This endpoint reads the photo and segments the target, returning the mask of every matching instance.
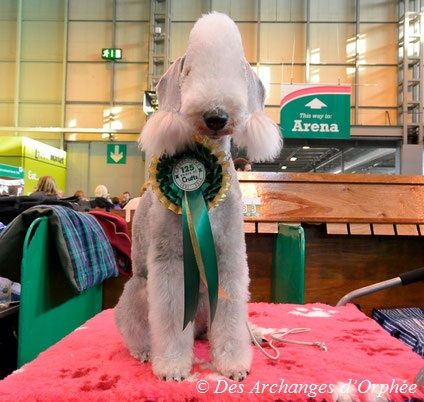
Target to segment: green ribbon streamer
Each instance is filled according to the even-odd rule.
[[[184,196],[182,200],[182,220],[184,263],[184,321],[183,328],[184,330],[188,323],[194,321],[197,309],[200,279],[204,275],[208,291],[210,312],[210,321],[212,322],[214,318],[217,306],[218,294],[218,276],[217,259],[215,249],[213,236],[206,204],[200,189],[192,192],[184,192]]]
[[[194,321],[198,305],[200,281],[204,282],[208,290],[210,313],[210,321],[213,321],[217,307],[218,291],[218,271],[215,247],[206,203],[213,200],[220,189],[222,184],[222,166],[218,163],[218,159],[207,147],[197,142],[190,148],[177,155],[172,156],[164,155],[160,158],[156,167],[157,171],[155,178],[163,195],[174,205],[181,206],[182,214],[184,281],[184,317],[183,330],[189,323]],[[201,162],[205,169],[205,181],[198,190],[188,192],[181,189],[173,182],[172,173],[175,163],[182,158],[194,158]]]

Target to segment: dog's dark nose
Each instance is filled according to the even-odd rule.
[[[227,122],[229,117],[227,113],[220,109],[215,109],[215,110],[204,112],[203,117],[204,121],[207,127],[212,130],[217,131],[221,129],[225,126]]]

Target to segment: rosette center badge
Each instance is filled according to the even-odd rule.
[[[205,167],[199,160],[190,158],[185,158],[178,161],[173,168],[172,173],[172,177],[173,181],[177,187],[184,191],[194,191],[200,188],[205,181],[206,176],[205,171]]]

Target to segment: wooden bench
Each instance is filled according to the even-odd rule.
[[[287,174],[280,173],[240,172],[238,176],[243,194],[247,194],[247,198],[255,197],[260,200],[255,216],[245,216],[246,239],[251,277],[252,300],[257,301],[271,301],[270,285],[272,258],[278,222],[303,224],[306,239],[305,302],[321,302],[335,305],[338,299],[353,289],[396,276],[401,272],[424,266],[424,244],[421,238],[424,234],[424,178],[420,176],[400,176],[341,174],[337,175],[310,173]],[[424,306],[424,286],[420,283],[401,289],[392,289],[357,301],[368,314],[373,307]]]

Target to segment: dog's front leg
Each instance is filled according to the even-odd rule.
[[[193,323],[189,323],[183,332],[184,289],[183,278],[183,262],[178,258],[155,261],[149,268],[148,280],[149,310],[149,319],[151,330],[152,352],[151,359],[154,373],[161,379],[180,381],[188,377],[192,366],[193,350]]]
[[[242,272],[234,273],[233,267],[225,267],[226,274],[222,275],[224,280],[221,285],[227,293],[228,298],[220,298],[214,320],[211,327],[211,341],[213,361],[214,365],[219,372],[228,377],[237,381],[243,380],[249,372],[252,359],[252,353],[249,335],[246,324],[247,320],[247,314],[248,282],[247,273]]]

